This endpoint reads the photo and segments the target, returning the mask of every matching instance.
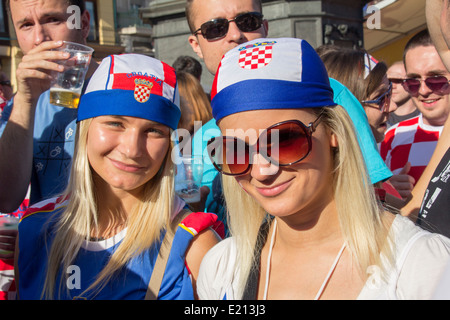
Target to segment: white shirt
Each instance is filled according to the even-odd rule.
[[[415,225],[408,218],[397,215],[392,224],[390,232],[395,245],[394,258],[394,265],[387,270],[387,276],[381,278],[378,266],[372,266],[367,270],[369,276],[357,299],[364,300],[390,300],[401,299],[414,300],[431,299],[446,267],[450,257],[450,239],[438,234],[428,232]],[[211,300],[224,299],[233,300],[240,299],[241,294],[237,288],[239,269],[236,265],[236,244],[233,238],[227,238],[211,249],[205,256],[202,262],[197,282],[197,289],[200,299]]]

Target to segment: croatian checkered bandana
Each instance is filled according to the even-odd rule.
[[[276,109],[311,108],[337,105],[333,100],[333,92],[330,86],[328,75],[320,58],[312,47],[304,40],[292,38],[274,38],[272,39],[258,39],[243,44],[227,52],[222,59],[215,77],[211,94],[213,115],[217,121],[231,114],[244,111],[264,109]]]
[[[84,95],[82,95],[78,109],[78,121],[98,116],[107,115],[129,116],[147,119],[161,123],[175,130],[178,124],[181,114],[179,103],[179,96],[175,72],[173,68],[163,62],[147,56],[136,54],[111,55],[103,60],[91,78]]]

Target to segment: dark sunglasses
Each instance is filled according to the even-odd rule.
[[[448,89],[449,85],[449,80],[444,76],[433,76],[425,79],[425,80],[413,78],[408,78],[403,81],[403,86],[406,91],[413,95],[417,94],[420,89],[422,80],[426,84],[428,88],[434,92],[443,93]]]
[[[266,129],[260,134],[256,143],[250,146],[242,140],[235,137],[221,136],[209,139],[207,148],[209,156],[215,168],[220,172],[226,175],[236,176],[244,174],[248,172],[252,164],[253,158],[253,154],[258,153],[263,156],[266,160],[279,166],[289,166],[299,162],[308,156],[312,148],[312,134],[321,120],[323,113],[321,113],[316,120],[307,126],[298,120],[290,120],[278,123],[271,126]]]
[[[390,83],[387,91],[385,92],[376,99],[374,100],[364,100],[360,102],[363,104],[373,104],[377,105],[379,110],[383,112],[387,111],[389,107],[392,95],[392,83]]]
[[[403,78],[389,78],[389,80],[391,83],[398,84],[403,84],[404,80]]]
[[[228,20],[224,18],[213,19],[202,24],[199,29],[198,29],[192,33],[195,35],[200,32],[205,39],[210,40],[214,40],[219,39],[223,37],[227,34],[229,27],[230,22],[234,21],[239,29],[243,32],[251,32],[256,30],[260,28],[262,24],[263,20],[263,15],[258,12],[250,12],[237,15],[234,19]]]
[[[0,85],[3,85],[11,87],[11,83],[8,79],[7,81],[0,81]]]

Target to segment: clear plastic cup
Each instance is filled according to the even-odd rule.
[[[69,52],[71,56],[66,60],[61,60],[56,63],[64,66],[64,71],[60,72],[54,72],[53,75],[54,79],[51,84],[50,91],[50,104],[71,108],[77,108],[80,98],[86,74],[89,67],[94,49],[84,45],[72,42],[64,41],[63,46],[54,50]]]
[[[203,173],[203,158],[199,156],[181,156],[179,159],[180,164],[177,165],[177,172],[175,178],[175,191],[179,197],[180,197],[187,203],[194,203],[200,201],[200,190]]]

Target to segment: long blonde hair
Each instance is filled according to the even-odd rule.
[[[89,164],[87,153],[87,142],[88,130],[92,119],[87,119],[78,123],[77,134],[77,141],[71,170],[71,175],[68,186],[63,196],[68,198],[66,206],[56,220],[54,227],[54,237],[50,249],[48,259],[48,267],[42,294],[42,298],[53,299],[57,293],[59,297],[67,278],[66,272],[61,272],[61,283],[55,283],[59,272],[67,269],[75,259],[83,243],[89,239],[91,232],[97,225],[97,209],[100,204],[96,196],[92,170]],[[84,293],[93,290],[93,294],[100,291],[112,276],[132,258],[142,252],[160,239],[161,231],[165,229],[169,232],[173,232],[170,228],[171,215],[174,205],[174,191],[173,187],[174,171],[171,157],[172,141],[160,172],[146,183],[143,198],[138,201],[129,216],[126,235],[112,256],[95,281]]]
[[[323,123],[337,136],[339,146],[334,154],[333,188],[342,234],[362,274],[372,265],[377,265],[382,268],[380,252],[386,257],[388,262],[392,261],[390,241],[386,241],[388,233],[388,229],[382,217],[382,208],[377,200],[365,166],[354,129],[353,124],[345,109],[340,106],[315,109],[314,112],[318,114],[324,109]],[[223,186],[227,207],[228,219],[231,233],[238,245],[237,264],[240,270],[239,279],[239,287],[242,295],[253,261],[255,244],[258,238],[259,228],[268,215],[257,201],[248,194],[241,188],[233,177],[223,175]]]

